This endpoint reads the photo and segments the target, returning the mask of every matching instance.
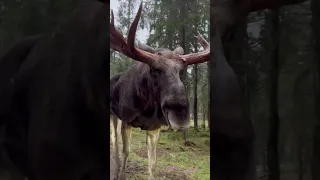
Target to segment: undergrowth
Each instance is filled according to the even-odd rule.
[[[201,129],[197,133],[192,126],[188,131],[188,140],[195,144],[191,146],[185,146],[183,139],[182,132],[161,132],[159,143],[157,146],[157,165],[156,169],[157,179],[162,180],[209,180],[210,178],[210,134],[208,130]],[[132,133],[131,146],[131,151],[129,155],[129,159],[127,165],[127,179],[132,180],[143,180],[148,179],[148,160],[146,140],[146,132],[139,129],[134,129]],[[120,153],[121,151],[122,143],[120,139]]]

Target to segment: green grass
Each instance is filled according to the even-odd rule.
[[[157,168],[156,172],[158,180],[170,179],[174,180],[178,179],[189,180],[210,180],[210,138],[209,131],[201,129],[200,132],[196,132],[192,126],[188,131],[188,140],[194,143],[194,146],[185,146],[184,144],[183,137],[181,132],[161,132],[159,143],[157,146]],[[139,129],[134,129],[132,133],[131,150],[127,166],[127,179],[134,180],[144,180],[148,178],[148,164],[146,140],[146,132]],[[120,150],[122,146],[122,142],[120,140]]]

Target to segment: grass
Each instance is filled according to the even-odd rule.
[[[185,146],[184,144],[183,137],[181,132],[161,132],[159,143],[157,146],[157,165],[156,169],[157,179],[162,180],[174,180],[178,179],[189,180],[210,180],[210,138],[209,131],[201,129],[200,132],[196,132],[192,126],[188,131],[188,140],[196,144],[192,146]],[[146,140],[146,132],[139,129],[134,129],[132,133],[131,150],[127,166],[127,179],[132,180],[143,180],[148,179],[148,162]],[[123,143],[120,140],[120,151]]]

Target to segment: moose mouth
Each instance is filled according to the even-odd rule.
[[[189,123],[188,108],[184,107],[186,106],[178,105],[166,105],[162,107],[163,113],[165,117],[167,122],[171,128],[175,131],[177,130],[181,130],[189,128]]]

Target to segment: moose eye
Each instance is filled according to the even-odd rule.
[[[180,78],[184,75],[184,70],[180,70],[179,72]]]
[[[162,71],[161,69],[157,68],[152,68],[150,72],[151,74],[151,75],[155,76],[159,75]]]

